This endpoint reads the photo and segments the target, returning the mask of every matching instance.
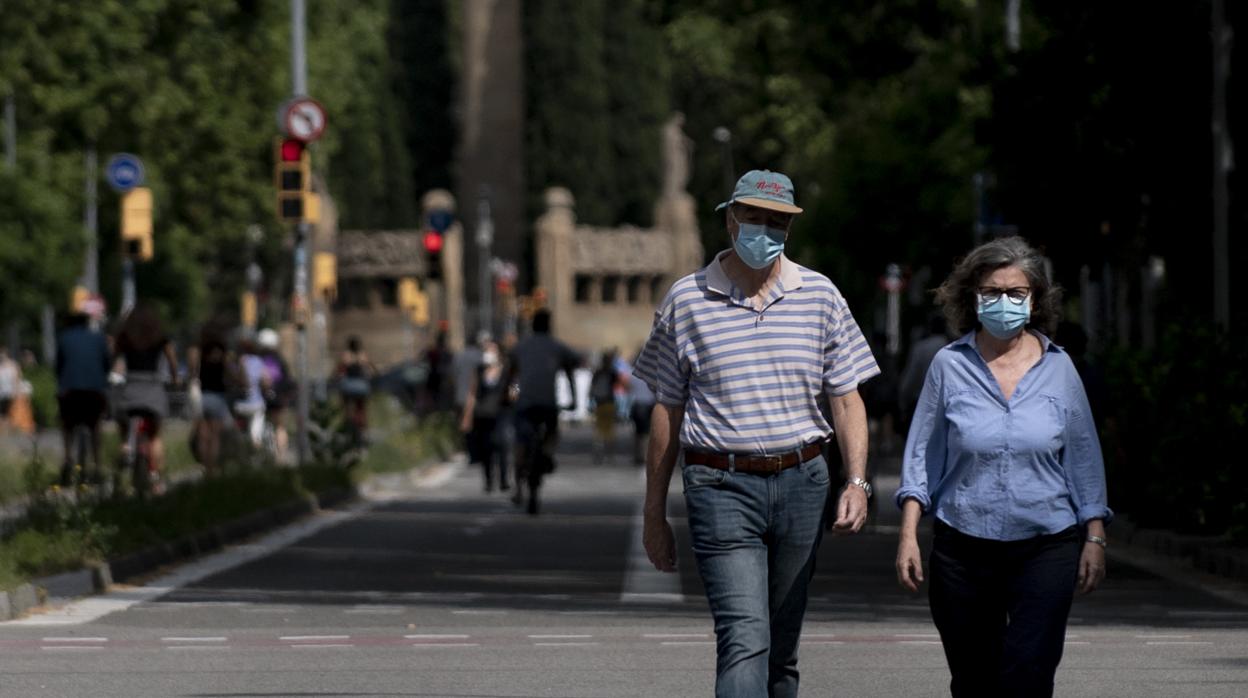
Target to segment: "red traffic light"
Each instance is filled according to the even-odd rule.
[[[434,254],[441,252],[443,245],[443,238],[441,233],[433,230],[429,230],[424,234],[423,241],[423,245],[427,253]]]
[[[279,152],[281,161],[286,162],[298,162],[302,156],[304,147],[304,143],[298,140],[291,138],[286,138],[281,141]]]

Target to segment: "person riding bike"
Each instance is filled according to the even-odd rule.
[[[357,443],[362,444],[367,428],[367,408],[368,398],[371,392],[371,380],[376,374],[376,369],[363,350],[361,340],[356,336],[350,336],[347,343],[347,350],[342,353],[336,371],[339,378],[338,386],[341,394],[347,422]]]
[[[124,444],[128,435],[129,417],[139,415],[149,422],[150,474],[153,490],[158,492],[163,489],[158,479],[163,468],[164,454],[160,430],[162,420],[168,415],[169,405],[165,383],[177,383],[178,365],[173,345],[165,334],[159,317],[151,306],[139,303],[125,318],[115,341],[115,354],[114,371],[125,378],[120,391],[121,425]],[[161,358],[168,373],[162,374]]]
[[[198,459],[208,474],[215,474],[220,468],[221,439],[222,429],[231,415],[228,397],[229,385],[237,379],[237,368],[228,348],[226,328],[215,323],[206,325],[201,332],[197,359],[191,367],[192,380],[197,381],[201,392],[201,408],[194,427]]]
[[[288,443],[288,438],[285,422],[286,412],[293,396],[294,384],[289,367],[279,352],[280,337],[274,329],[264,328],[257,334],[259,353],[265,372],[265,379],[262,392],[264,397],[266,418],[273,428],[275,459],[279,462],[285,462]]]
[[[264,391],[268,380],[263,360],[255,342],[250,339],[244,339],[239,342],[241,385],[242,393],[232,406],[233,411],[243,423],[253,446],[259,447],[263,442],[266,406],[264,398]]]
[[[99,424],[107,409],[108,374],[110,365],[110,355],[106,340],[102,334],[89,327],[87,314],[76,313],[69,316],[65,328],[57,339],[56,359],[57,395],[64,448],[64,457],[60,477],[61,486],[73,485],[75,465],[86,466],[86,463],[72,463],[76,455],[73,442],[75,430],[81,426],[89,430],[91,463],[85,479],[89,482],[99,482],[101,478]]]
[[[515,411],[517,446],[514,502],[518,505],[523,502],[526,485],[528,492],[528,513],[537,514],[539,509],[538,496],[543,476],[554,469],[553,452],[558,439],[558,419],[560,408],[557,399],[555,380],[560,371],[565,373],[572,388],[572,412],[576,409],[575,381],[573,372],[580,362],[580,357],[567,346],[550,336],[551,314],[543,308],[533,315],[532,334],[519,342],[512,353],[508,384],[519,389],[515,399]]]

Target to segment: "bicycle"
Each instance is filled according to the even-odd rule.
[[[544,477],[554,471],[556,466],[553,454],[558,438],[558,421],[560,412],[574,409],[566,406],[561,408],[530,407],[517,414],[519,444],[514,473],[515,490],[511,501],[519,507],[524,501],[525,484],[528,489],[527,513],[535,516],[539,511],[539,493]]]
[[[127,438],[122,457],[123,470],[131,474],[131,482],[137,496],[144,498],[153,494],[159,494],[160,487],[159,474],[156,470],[151,448],[151,438],[155,431],[156,418],[152,411],[144,408],[132,408],[126,410],[125,426]]]

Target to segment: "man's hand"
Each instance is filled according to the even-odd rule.
[[[921,554],[916,538],[903,536],[899,543],[896,561],[897,578],[901,586],[911,592],[917,592],[920,584],[924,581],[922,566]]]
[[[1080,594],[1087,594],[1095,590],[1103,580],[1106,574],[1105,551],[1103,547],[1096,543],[1090,542],[1085,542],[1083,548],[1079,564],[1077,588]]]
[[[649,559],[660,572],[674,572],[676,568],[674,532],[665,517],[654,517],[648,516],[644,518],[643,533],[643,543]]]
[[[865,491],[858,486],[848,485],[842,490],[837,510],[837,518],[832,527],[833,535],[844,535],[856,533],[861,529],[865,522],[867,515],[867,497]]]

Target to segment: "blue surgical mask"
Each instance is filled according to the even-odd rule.
[[[745,264],[754,269],[762,269],[767,267],[781,255],[784,249],[787,231],[763,225],[737,221],[739,230],[734,245],[734,250]]]
[[[977,314],[980,324],[994,337],[1004,340],[1012,338],[1020,332],[1030,320],[1031,306],[1030,297],[1025,298],[1021,303],[1017,303],[1006,294],[1002,294],[995,302],[986,303],[977,294]]]

